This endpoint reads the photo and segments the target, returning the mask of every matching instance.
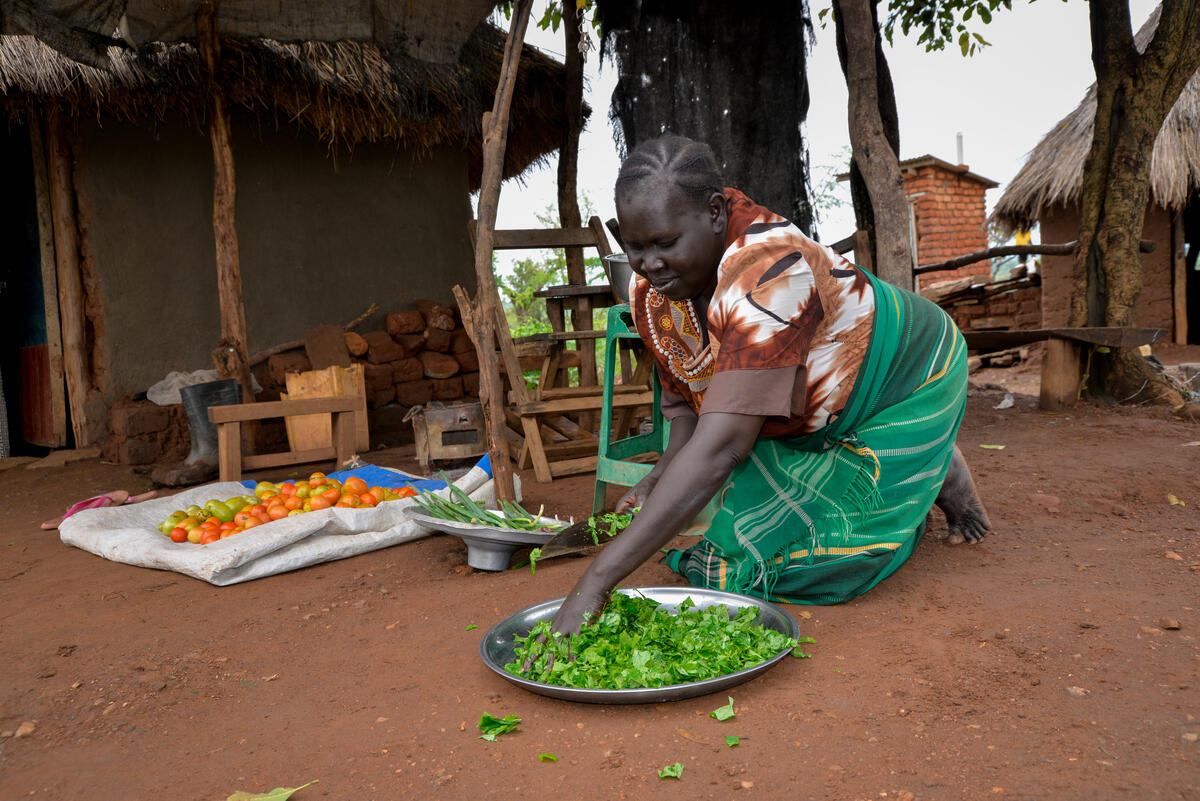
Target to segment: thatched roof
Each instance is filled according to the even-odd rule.
[[[1032,224],[1049,206],[1077,204],[1081,201],[1083,166],[1091,145],[1096,107],[1096,87],[1094,83],[1078,107],[1047,133],[1029,155],[1025,164],[1008,185],[993,211],[992,219],[1009,230]],[[1199,70],[1185,86],[1179,98],[1165,119],[1154,145],[1150,170],[1150,201],[1168,210],[1183,209],[1191,190],[1200,189],[1200,74]],[[1135,36],[1137,49],[1143,52],[1157,26],[1158,12],[1157,8]]]
[[[504,33],[484,22],[471,34],[456,65],[444,66],[402,57],[392,62],[374,44],[348,41],[287,44],[268,39],[223,39],[219,80],[231,104],[253,113],[273,117],[279,126],[298,125],[333,148],[350,148],[362,142],[393,142],[420,152],[442,144],[468,147],[471,188],[478,188],[481,171],[481,118],[492,107],[504,46]],[[31,36],[0,36],[0,110],[20,119],[30,108],[56,103],[68,108],[75,117],[124,120],[138,124],[157,124],[173,118],[203,128],[206,104],[199,54],[192,43],[151,44],[138,51],[110,48],[111,70],[100,70],[68,59]],[[515,176],[559,147],[564,121],[565,72],[559,62],[525,45],[513,100],[504,177]]]

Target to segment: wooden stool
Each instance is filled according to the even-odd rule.
[[[302,399],[209,407],[209,420],[218,426],[219,481],[238,481],[244,471],[335,459],[339,467],[355,454],[355,414],[360,404],[359,397],[346,396],[338,397]],[[331,413],[333,446],[260,455],[242,455],[241,422],[318,413]]]

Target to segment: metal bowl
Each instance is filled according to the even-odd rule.
[[[513,661],[517,636],[526,636],[540,620],[552,618],[564,601],[565,597],[530,606],[492,627],[484,636],[480,646],[480,654],[485,665],[505,679],[531,692],[568,701],[610,704],[656,703],[684,699],[722,691],[752,679],[767,671],[787,655],[793,649],[787,648],[762,663],[734,673],[701,681],[656,688],[609,690],[562,687],[531,680],[506,672],[503,666]],[[775,605],[756,598],[717,590],[689,587],[620,588],[621,594],[646,596],[673,611],[689,596],[699,609],[724,603],[733,615],[743,607],[756,607],[759,611],[761,624],[794,639],[799,637],[799,627],[793,618]]]
[[[623,302],[629,302],[629,283],[632,272],[626,253],[618,253],[604,256],[603,259],[613,295]]]
[[[403,510],[408,517],[430,528],[448,533],[463,539],[468,549],[467,563],[472,568],[490,571],[502,571],[508,568],[513,553],[523,547],[543,545],[553,537],[556,532],[537,532],[462,523],[429,516],[410,507]],[[564,526],[566,522],[551,518],[541,517],[541,521],[548,525]]]

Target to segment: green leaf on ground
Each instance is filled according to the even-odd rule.
[[[495,741],[498,736],[513,731],[521,721],[521,718],[511,714],[499,719],[486,713],[481,716],[478,727],[481,734],[480,739]]]
[[[479,627],[478,626],[477,624],[470,624],[466,626],[466,631],[469,631]]]
[[[732,718],[736,716],[734,708],[734,702],[732,697],[728,697],[728,704],[718,708],[710,712],[710,716],[720,721],[724,721]]]
[[[242,791],[236,791],[228,797],[227,801],[286,801],[291,798],[293,794],[318,782],[320,780],[314,780],[300,786],[292,788],[276,788],[264,793],[250,793]]]
[[[739,745],[740,741],[740,737],[732,735],[725,736],[725,742],[728,747],[733,747]]]
[[[556,755],[548,753],[540,753],[536,756],[539,762],[557,762],[558,758]]]
[[[1170,504],[1173,505],[1186,506],[1186,503],[1173,494],[1168,494],[1167,498]]]
[[[673,764],[665,766],[657,771],[658,775],[660,779],[667,779],[669,778],[680,779],[684,770],[684,764],[677,762]]]
[[[1007,446],[1000,444],[981,444],[979,447],[983,449],[996,450],[1003,450]]]

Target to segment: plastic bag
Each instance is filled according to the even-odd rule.
[[[166,377],[152,385],[147,391],[147,398],[158,405],[164,406],[182,403],[180,391],[182,387],[215,381],[219,378],[217,371],[212,369],[189,372],[172,371]],[[252,390],[256,394],[262,391],[262,387],[251,374]]]

